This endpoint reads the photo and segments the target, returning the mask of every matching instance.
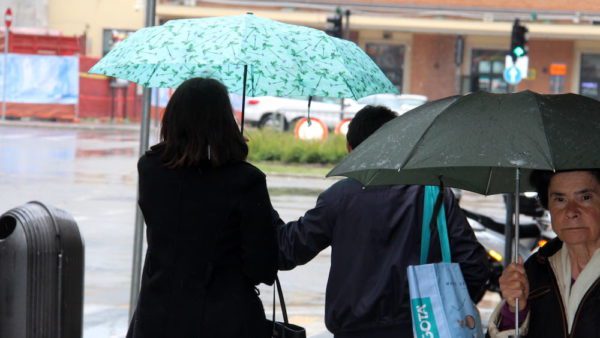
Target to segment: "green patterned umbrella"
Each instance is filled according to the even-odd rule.
[[[314,96],[348,98],[359,98],[378,93],[397,93],[396,89],[374,62],[354,43],[329,36],[322,31],[307,27],[287,24],[246,14],[246,15],[197,19],[170,20],[165,25],[140,29],[118,45],[90,69],[90,73],[102,74],[129,80],[148,87],[175,87],[185,80],[194,77],[211,77],[219,80],[227,86],[230,92],[255,96],[309,97]]]

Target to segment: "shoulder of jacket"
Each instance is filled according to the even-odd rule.
[[[328,189],[326,191],[334,193],[358,193],[362,191],[369,190],[373,191],[374,190],[382,191],[383,192],[396,191],[403,194],[411,193],[416,194],[423,190],[423,186],[413,185],[391,185],[369,186],[365,186],[360,182],[354,179],[350,178],[346,178],[336,182]]]
[[[225,171],[227,176],[231,178],[231,183],[235,185],[240,184],[243,186],[248,186],[257,184],[261,184],[266,181],[266,175],[259,169],[253,165],[249,163],[245,162],[239,162],[226,165]]]
[[[144,153],[139,159],[138,162],[148,162],[154,160],[160,160],[161,151],[164,149],[164,145],[160,143],[152,146],[147,150]]]
[[[239,167],[239,171],[240,170],[247,172],[252,175],[256,175],[258,177],[266,177],[266,174],[264,173],[258,168],[252,164],[249,163],[245,161],[243,161],[232,165]]]
[[[529,274],[534,270],[542,268],[548,264],[549,258],[558,252],[562,246],[562,242],[557,238],[555,238],[547,243],[544,247],[540,248],[525,261],[524,266],[526,270]]]
[[[562,248],[563,242],[557,237],[553,238],[555,239],[550,240],[547,244],[542,247],[534,254],[535,260],[539,263],[545,264],[547,262],[548,258],[552,256],[558,252]]]
[[[351,178],[344,178],[334,183],[321,194],[325,195],[334,194],[336,195],[341,194],[346,194],[354,192],[359,192],[365,188],[360,182]]]
[[[141,169],[158,164],[161,161],[160,158],[156,152],[153,152],[150,150],[143,155],[138,159],[138,168]]]

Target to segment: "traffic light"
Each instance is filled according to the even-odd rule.
[[[519,19],[515,19],[512,30],[511,38],[511,42],[510,53],[514,62],[516,62],[516,59],[523,56],[527,54],[527,49],[526,45],[527,41],[526,34],[529,30],[524,26],[520,25]]]
[[[339,13],[337,13],[333,16],[327,17],[327,22],[331,24],[327,27],[326,32],[329,35],[339,38],[341,38],[343,34],[342,21],[342,15]]]

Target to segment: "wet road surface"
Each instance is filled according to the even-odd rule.
[[[85,242],[86,254],[85,261],[84,338],[124,337],[127,326],[137,179],[136,164],[138,156],[139,132],[135,130],[93,130],[38,128],[0,124],[0,214],[34,199],[65,210],[76,219]],[[331,337],[324,325],[324,293],[329,267],[330,250],[326,249],[307,265],[280,274],[291,321],[306,328],[309,337]],[[323,190],[333,183],[334,179],[275,176],[268,176],[268,185],[272,195],[272,202],[284,221],[295,220],[316,203],[316,192]],[[462,204],[476,210],[502,217],[501,197],[493,196],[486,198],[473,194],[465,193]],[[496,295],[489,294],[479,306],[485,320],[498,299]],[[261,294],[267,315],[271,315],[272,287],[260,286]],[[280,194],[290,188],[304,188],[306,193],[299,195]],[[151,132],[151,145],[156,141],[156,132]]]

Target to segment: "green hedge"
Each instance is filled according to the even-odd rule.
[[[261,129],[263,130],[249,130],[246,134],[249,140],[249,154],[248,159],[251,161],[279,161],[285,163],[306,163],[337,164],[346,154],[346,142],[344,136],[330,134],[326,141],[305,141],[297,139],[290,133],[284,133],[271,130]]]

